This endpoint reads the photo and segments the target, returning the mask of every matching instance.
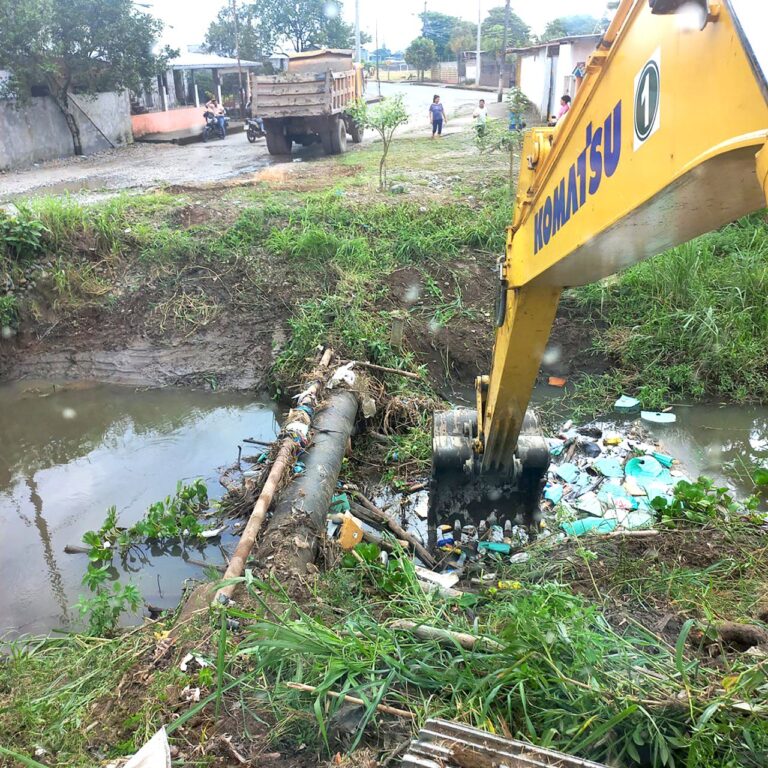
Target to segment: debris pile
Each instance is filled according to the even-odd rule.
[[[568,536],[579,536],[590,532],[609,533],[618,528],[629,530],[649,527],[654,519],[653,499],[660,498],[671,501],[674,487],[682,480],[688,479],[675,458],[664,452],[659,443],[650,436],[638,420],[626,427],[611,423],[597,423],[576,427],[569,420],[555,437],[547,438],[552,460],[543,494],[544,534],[549,534],[552,523]],[[655,423],[671,423],[675,414],[642,412],[641,419]],[[632,398],[622,396],[616,404],[617,411],[630,415],[639,404]]]

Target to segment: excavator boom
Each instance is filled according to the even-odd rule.
[[[768,37],[764,33],[768,12],[760,0],[623,0],[599,46],[587,62],[586,73],[569,111],[555,128],[536,128],[526,133],[513,223],[508,230],[506,253],[500,265],[500,302],[491,373],[477,378],[477,410],[436,416],[433,444],[436,498],[456,498],[439,487],[459,465],[463,471],[459,486],[502,484],[535,495],[547,466],[526,412],[563,288],[593,282],[765,206],[768,187]],[[529,498],[529,513],[536,501]]]

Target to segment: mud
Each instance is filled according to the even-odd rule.
[[[50,342],[45,339],[28,339],[19,343],[4,370],[0,358],[0,377],[9,380],[22,379],[87,380],[143,387],[185,386],[232,390],[265,389],[268,382],[268,373],[274,361],[274,351],[281,347],[284,336],[281,328],[265,327],[261,329],[247,328],[234,325],[164,342],[141,336],[127,337],[120,342],[95,328],[85,331],[77,338],[60,338]]]

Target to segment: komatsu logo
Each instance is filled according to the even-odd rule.
[[[534,245],[534,254],[547,245],[587,201],[587,197],[597,193],[603,180],[614,175],[619,163],[621,154],[622,101],[619,101],[600,127],[594,128],[592,122],[586,127],[585,147],[571,166],[566,177],[562,178],[535,214],[534,223],[535,230]]]

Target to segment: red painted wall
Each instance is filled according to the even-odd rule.
[[[201,130],[204,124],[203,114],[204,108],[200,107],[188,107],[130,116],[134,138],[138,138],[150,133],[166,133],[199,127]]]

